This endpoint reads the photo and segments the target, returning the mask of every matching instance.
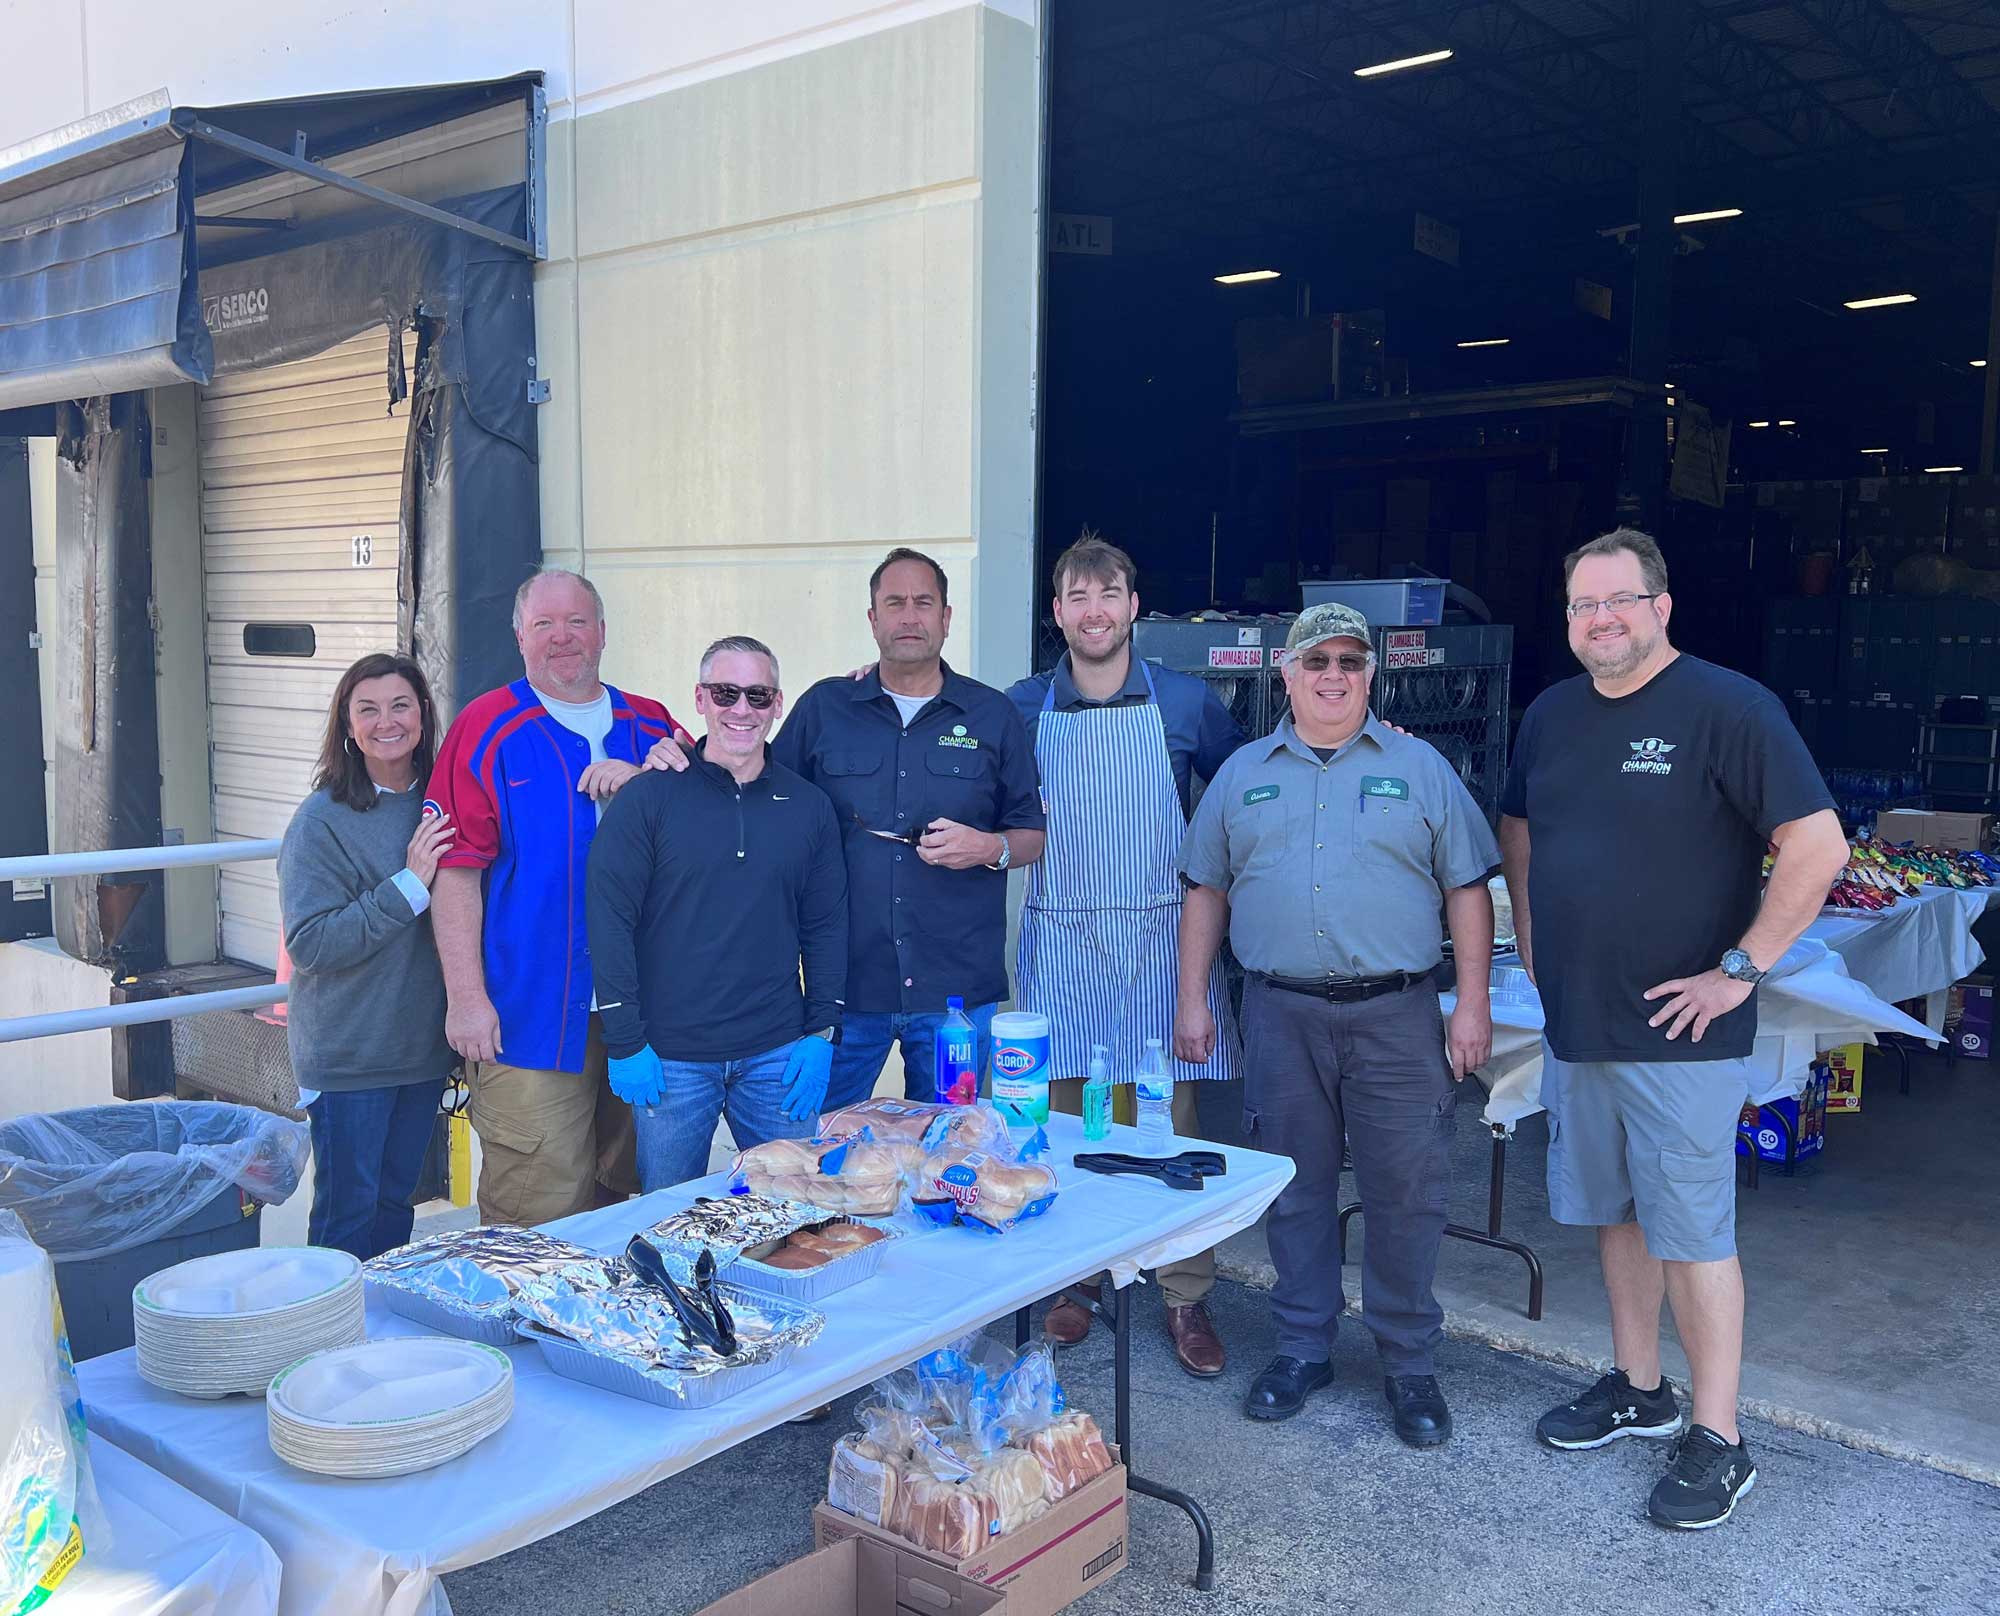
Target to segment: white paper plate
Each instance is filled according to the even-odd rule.
[[[360,1284],[361,1264],[350,1254],[325,1247],[270,1247],[226,1252],[189,1260],[142,1280],[134,1289],[135,1316],[150,1313],[180,1320],[240,1321],[288,1312],[316,1302],[333,1301],[346,1286]]]
[[[274,1408],[289,1423],[327,1431],[435,1423],[504,1392],[512,1380],[512,1366],[505,1353],[485,1345],[448,1338],[399,1337],[317,1352],[288,1367],[272,1381],[269,1394]]]

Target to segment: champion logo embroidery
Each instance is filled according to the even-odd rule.
[[[1677,749],[1676,744],[1665,742],[1656,736],[1629,742],[1632,754],[1622,765],[1622,772],[1658,775],[1671,775],[1672,765],[1665,756]]]

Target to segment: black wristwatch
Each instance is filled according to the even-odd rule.
[[[1720,962],[1720,967],[1724,975],[1733,980],[1743,982],[1754,986],[1762,981],[1768,973],[1755,967],[1748,953],[1740,948],[1732,948],[1725,951]]]

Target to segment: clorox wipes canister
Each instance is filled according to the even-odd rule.
[[[990,1098],[1010,1129],[1028,1130],[1045,1124],[1049,1116],[1050,1025],[1046,1016],[1027,1012],[1003,1012],[992,1018]]]

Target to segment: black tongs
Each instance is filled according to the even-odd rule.
[[[692,1293],[669,1275],[660,1253],[640,1235],[632,1236],[623,1257],[638,1279],[663,1293],[676,1317],[685,1344],[706,1348],[724,1357],[731,1357],[739,1350],[734,1321],[716,1286],[714,1251],[704,1246],[694,1265],[694,1289]]]
[[[1201,1191],[1206,1177],[1226,1175],[1226,1159],[1219,1152],[1190,1150],[1171,1157],[1156,1158],[1116,1153],[1080,1154],[1073,1159],[1077,1168],[1099,1174],[1148,1176],[1178,1190]]]

